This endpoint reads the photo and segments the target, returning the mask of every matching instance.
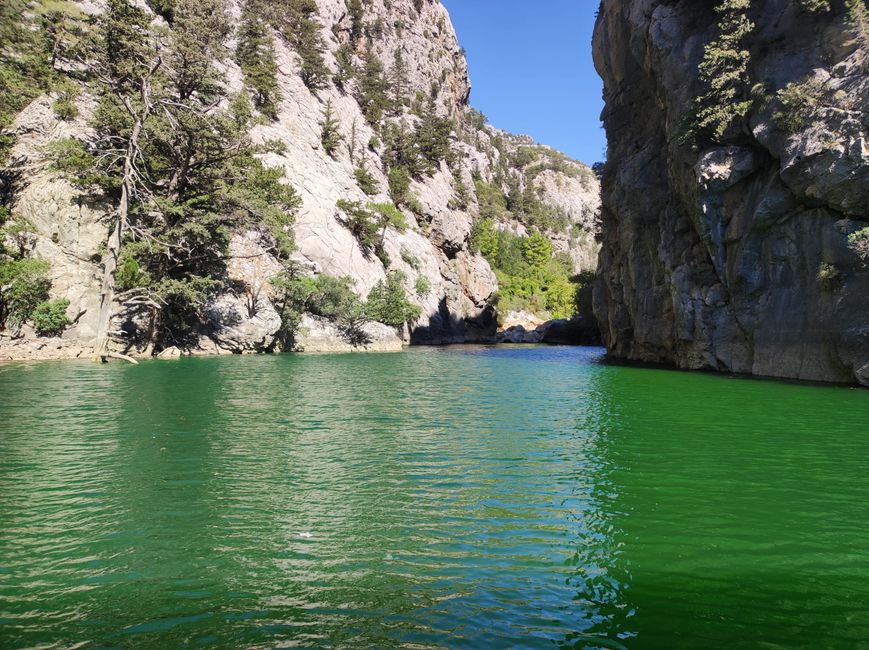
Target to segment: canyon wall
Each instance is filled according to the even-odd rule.
[[[362,3],[364,31],[357,35],[346,0],[317,0],[315,14],[325,62],[331,73],[339,70],[339,48],[350,46],[352,62],[359,71],[370,52],[380,60],[387,79],[397,51],[406,64],[406,106],[373,125],[359,103],[358,78],[311,91],[300,74],[301,58],[286,38],[274,35],[280,101],[273,119],[261,119],[249,134],[255,142],[278,144],[261,157],[269,168],[279,168],[303,200],[293,226],[296,249],[292,259],[313,276],[349,277],[362,299],[391,271],[402,271],[410,299],[423,314],[405,332],[368,324],[365,345],[343,341],[333,326],[315,317],[306,317],[299,331],[299,349],[393,349],[408,341],[436,344],[494,339],[498,282],[488,262],[471,244],[472,229],[480,211],[475,182],[498,183],[499,189],[512,179],[521,190],[528,185],[541,201],[567,219],[563,231],[545,230],[555,248],[573,258],[576,273],[594,267],[598,249],[594,235],[599,209],[599,183],[590,169],[526,138],[508,135],[490,126],[468,105],[471,88],[466,61],[446,9],[437,1],[373,0]],[[61,118],[52,109],[59,97],[53,92],[33,100],[7,129],[15,142],[5,176],[10,189],[11,223],[27,224],[26,254],[51,262],[52,297],[71,300],[67,313],[73,324],[58,338],[37,337],[28,326],[0,334],[0,358],[85,355],[96,333],[101,271],[109,216],[114,208],[82,192],[56,171],[47,155],[53,143],[69,137],[88,143],[95,104],[93,83],[84,82],[76,95],[77,116]],[[183,353],[255,352],[270,349],[280,324],[270,283],[284,263],[271,252],[264,229],[241,225],[232,229],[220,285],[202,312],[199,341]],[[391,203],[382,129],[400,123],[412,130],[421,118],[412,106],[431,97],[438,112],[454,123],[450,141],[456,157],[411,180],[414,207],[400,206],[410,226],[403,232],[389,228],[383,240],[384,255],[370,255],[348,226],[348,214],[335,205],[340,201]],[[231,56],[217,63],[225,79],[227,95],[245,91],[244,74]],[[325,106],[331,106],[341,141],[334,153],[325,151],[322,139]],[[129,354],[160,353],[159,349],[141,349],[116,331],[115,349]],[[354,174],[362,166],[371,174],[378,190],[366,195]],[[71,2],[82,13],[99,17],[103,2]],[[529,226],[519,213],[498,226],[525,232]],[[239,24],[243,3],[232,0],[225,5],[232,24]],[[533,149],[534,157],[518,161],[517,153]],[[153,14],[154,23],[172,29],[159,14]],[[227,45],[231,53],[237,38],[231,33]]]
[[[594,62],[605,83],[605,125],[610,146],[603,181],[603,246],[595,292],[595,311],[612,357],[669,364],[688,369],[703,369],[796,379],[869,384],[869,151],[867,145],[869,98],[867,9],[863,1],[768,0],[748,3],[683,0],[603,0],[594,35]],[[704,82],[700,69],[707,48],[722,44],[720,24],[727,12],[742,6],[750,31],[733,56],[745,65],[745,86],[731,96],[741,116],[713,137],[691,141],[687,135],[698,114],[697,98],[716,85],[727,87],[726,73]]]

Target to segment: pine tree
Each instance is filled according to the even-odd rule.
[[[324,108],[323,114],[321,137],[321,141],[324,149],[329,156],[334,156],[342,140],[339,128],[339,122],[334,116],[332,103],[329,99]]]
[[[393,115],[400,115],[407,101],[408,77],[408,69],[400,48],[396,48],[394,55],[394,59],[389,77],[391,111]]]
[[[314,90],[325,88],[328,84],[331,74],[323,58],[324,45],[321,33],[321,26],[317,20],[318,9],[315,0],[285,0],[281,19],[283,33],[285,37],[298,54],[301,60],[301,69],[300,73],[303,81],[309,89]]]
[[[344,92],[350,80],[354,77],[356,72],[353,60],[353,48],[349,45],[343,42],[336,51],[337,71],[333,77],[333,81],[338,89]]]
[[[282,171],[263,167],[249,138],[252,108],[246,94],[228,98],[217,61],[224,56],[223,39],[229,24],[223,0],[175,0],[172,30],[151,30],[149,16],[125,0],[109,0],[92,54],[93,69],[98,70],[99,107],[94,118],[95,137],[91,168],[78,176],[80,185],[100,188],[103,195],[118,206],[104,257],[104,279],[96,357],[108,357],[108,338],[112,320],[121,315],[139,314],[150,323],[145,342],[152,351],[168,345],[186,345],[196,340],[206,298],[223,285],[229,226],[244,221],[261,224],[273,233],[282,253],[293,246],[289,227],[300,200],[293,189],[281,182]],[[86,160],[91,154],[80,148],[75,159]],[[115,311],[115,298],[122,304],[120,313]]]
[[[429,171],[443,160],[452,160],[453,152],[450,140],[452,129],[452,123],[448,118],[442,117],[438,114],[434,98],[429,96],[422,111],[421,119],[417,127],[415,137],[419,151],[423,159],[428,163]]]
[[[706,46],[703,58],[699,66],[699,77],[705,91],[694,102],[695,119],[690,132],[696,142],[720,142],[728,130],[747,115],[750,108],[748,66],[750,54],[745,48],[746,39],[756,27],[749,19],[747,14],[750,8],[750,0],[722,0],[715,10],[720,16],[718,24],[719,37]]]
[[[380,122],[388,105],[387,88],[382,64],[370,47],[365,54],[363,71],[359,79],[358,101],[367,120],[372,124],[376,124]]]
[[[361,0],[347,0],[347,8],[351,21],[350,40],[351,44],[356,44],[363,33],[364,27],[364,8]]]
[[[163,64],[159,46],[150,32],[148,14],[124,0],[108,0],[106,11],[101,17],[92,53],[104,92],[96,118],[97,124],[98,145],[107,153],[114,152],[114,157],[102,156],[97,159],[104,165],[98,172],[104,180],[101,184],[116,205],[116,212],[110,228],[106,253],[103,258],[103,276],[100,307],[94,351],[95,358],[104,360],[108,354],[109,335],[114,308],[117,268],[123,236],[131,226],[131,205],[138,196],[147,193],[147,180],[141,173],[143,132],[160,99],[153,90],[164,85],[156,78]]]
[[[257,0],[247,0],[243,6],[236,50],[236,60],[245,76],[246,83],[252,91],[256,107],[264,114],[273,119],[277,118],[277,107],[281,99],[277,78],[278,69],[271,31],[269,26],[262,16]]]

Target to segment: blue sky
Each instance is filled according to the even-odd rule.
[[[471,104],[486,114],[493,125],[508,131],[530,135],[539,142],[550,145],[590,165],[605,158],[605,137],[599,121],[602,105],[601,94],[602,84],[594,69],[591,56],[591,39],[598,1],[591,0],[441,0],[450,13],[461,43],[467,51],[472,86]]]

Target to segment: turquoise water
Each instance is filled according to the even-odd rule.
[[[458,348],[411,350],[403,354],[208,358],[105,366],[79,362],[0,365],[0,647],[175,648],[376,647],[449,648],[846,648],[869,647],[869,391],[602,365],[597,348]]]

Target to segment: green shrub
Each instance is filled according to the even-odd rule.
[[[66,80],[58,85],[57,92],[58,97],[53,104],[52,108],[56,116],[60,119],[66,121],[74,119],[78,116],[79,112],[75,101],[79,93],[79,87],[72,81]]]
[[[413,269],[418,271],[421,266],[420,260],[407,249],[403,246],[400,253],[401,259]]]
[[[302,203],[302,199],[292,186],[283,182],[284,170],[278,167],[267,167],[259,158],[251,158],[238,173],[239,180],[227,189],[227,197],[245,219],[252,223],[261,224],[267,228],[275,241],[275,252],[285,259],[294,251],[295,247],[292,227],[296,214]]]
[[[51,282],[48,276],[50,267],[47,261],[33,258],[26,258],[12,261],[0,262],[0,321],[8,327],[15,329],[19,328],[24,322],[30,318],[37,306],[47,300]]]
[[[831,10],[830,0],[795,0],[796,6],[801,10],[812,13],[819,12],[825,12]]]
[[[410,187],[410,175],[408,171],[405,167],[394,167],[389,170],[388,176],[390,196],[396,205],[402,205],[408,200]]]
[[[363,165],[354,170],[354,177],[356,180],[359,187],[366,195],[371,196],[378,194],[380,190],[380,188],[374,176]]]
[[[282,5],[281,17],[283,34],[296,51],[301,59],[301,77],[306,86],[312,90],[318,90],[326,87],[331,76],[330,71],[325,62],[323,54],[325,47],[320,31],[321,27],[317,19],[318,7],[315,0],[288,0]]]
[[[403,327],[406,323],[415,321],[421,316],[421,308],[408,300],[404,284],[407,277],[400,271],[393,271],[388,273],[385,281],[378,282],[369,294],[366,306],[366,313],[371,319],[396,328]]]
[[[378,227],[374,215],[359,202],[341,199],[337,201],[336,205],[338,209],[345,213],[347,217],[346,225],[357,240],[366,255],[373,251],[377,242]]]
[[[491,218],[485,218],[473,222],[470,238],[471,248],[472,252],[478,253],[490,261],[497,259],[498,251],[498,233]]]
[[[779,126],[788,133],[794,133],[805,126],[820,103],[823,91],[823,87],[819,81],[811,77],[800,82],[791,82],[777,93],[777,98],[781,106],[774,114],[774,118]]]
[[[144,287],[148,286],[151,282],[150,275],[146,272],[142,271],[138,262],[134,256],[128,252],[120,257],[115,275],[116,285],[119,291],[128,291],[135,288]]]
[[[402,233],[407,229],[407,222],[404,216],[393,203],[370,203],[365,206],[355,201],[341,200],[337,201],[336,206],[347,215],[347,226],[359,243],[366,256],[373,253],[383,262],[384,266],[389,266],[390,262],[384,248],[384,240],[387,229],[391,227]]]
[[[869,227],[867,227],[849,235],[848,240],[849,247],[860,257],[862,261],[869,263]]]
[[[289,265],[285,271],[270,281],[275,293],[274,302],[283,322],[276,341],[285,349],[290,349],[303,313],[308,313],[328,319],[337,325],[350,342],[359,343],[363,335],[361,328],[368,319],[365,313],[365,305],[353,290],[354,282],[352,278],[323,275],[312,277],[303,274],[297,265]]]
[[[428,295],[431,291],[431,284],[429,280],[426,276],[420,275],[416,278],[415,286],[415,290],[418,296],[424,297]]]
[[[31,316],[37,334],[41,336],[59,336],[71,323],[66,314],[66,310],[70,304],[69,299],[58,299],[40,303],[34,310]]]
[[[365,53],[363,69],[358,77],[358,95],[357,99],[364,115],[370,124],[375,125],[380,122],[390,103],[387,93],[388,85],[384,75],[383,66],[370,46]]]

